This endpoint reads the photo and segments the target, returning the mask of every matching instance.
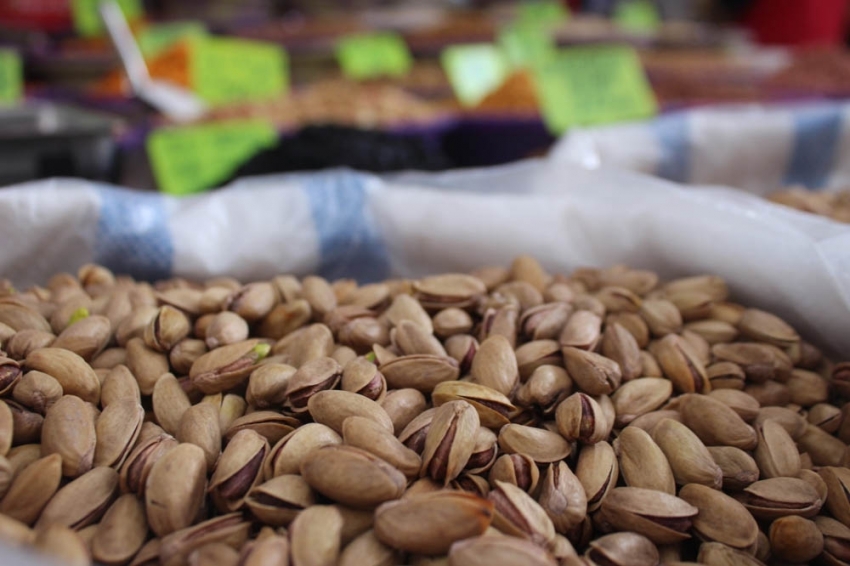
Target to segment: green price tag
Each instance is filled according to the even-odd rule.
[[[629,31],[640,33],[648,33],[656,31],[662,22],[657,8],[653,2],[649,0],[628,0],[619,3],[616,8],[613,17],[614,21],[622,28]]]
[[[0,105],[16,104],[22,99],[23,93],[23,69],[21,59],[18,53],[8,50],[0,50]]]
[[[537,84],[543,118],[550,130],[556,134],[561,134],[570,127],[614,122],[648,117],[657,113],[657,103],[635,50],[629,46],[611,45],[568,48],[561,51],[553,58],[537,69]]]
[[[245,40],[213,37],[201,37],[193,40],[191,71],[191,82],[196,93],[204,100],[213,106],[236,102],[269,99],[279,97],[288,91],[288,58],[285,50],[276,45]]]
[[[149,135],[147,141],[147,151],[156,180],[161,191],[175,195],[185,195],[200,192],[225,180],[242,164],[260,150],[274,146],[277,142],[277,134],[271,125],[257,120],[241,120],[172,128],[160,129]]]
[[[498,42],[505,53],[509,61],[514,68],[530,68],[544,62],[553,56],[556,51],[555,43],[551,35],[540,27],[518,24],[514,24],[505,28],[499,33]]]
[[[78,34],[87,37],[91,37],[101,35],[104,31],[103,23],[98,10],[99,0],[71,0],[71,9],[74,26]],[[144,9],[142,5],[142,0],[117,0],[118,4],[128,21],[132,22],[144,16]]]
[[[529,25],[540,28],[554,28],[565,22],[569,19],[570,15],[569,9],[561,2],[557,0],[527,0],[529,1],[520,2],[517,8],[517,21],[524,25]]]
[[[355,80],[362,80],[385,76],[403,76],[409,72],[414,61],[406,44],[401,36],[394,33],[385,33],[360,34],[341,38],[336,47],[336,56],[342,70],[346,76]]]
[[[205,26],[202,22],[186,21],[151,25],[146,27],[138,35],[137,40],[144,57],[154,57],[180,41],[206,36],[207,31]]]
[[[492,44],[470,44],[447,47],[441,54],[441,62],[457,98],[464,106],[471,107],[476,105],[490,93],[501,86],[510,72],[510,66],[505,56],[497,46]]]

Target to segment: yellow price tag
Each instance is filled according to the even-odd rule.
[[[161,191],[176,195],[184,195],[203,191],[227,179],[247,160],[260,150],[274,146],[277,142],[277,134],[272,126],[264,122],[253,120],[242,120],[160,129],[149,135],[147,141],[147,151],[156,180]]]
[[[617,45],[604,45],[569,48],[561,51],[537,69],[536,79],[543,118],[550,130],[556,134],[561,134],[570,127],[614,122],[648,117],[657,113],[657,103],[636,52],[632,47]]]
[[[285,94],[288,89],[288,58],[284,49],[272,44],[236,39],[213,37],[196,37],[192,42],[191,84],[198,95],[212,106],[243,101],[271,99]]]

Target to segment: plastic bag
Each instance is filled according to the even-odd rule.
[[[507,264],[516,254],[533,254],[552,272],[566,272],[580,266],[622,264],[655,270],[665,278],[704,273],[717,273],[728,281],[736,300],[772,310],[786,318],[808,339],[834,352],[850,353],[850,227],[777,206],[739,191],[718,188],[682,189],[675,184],[629,172],[589,171],[571,164],[531,161],[498,168],[437,174],[406,174],[386,177],[343,171],[246,179],[215,193],[180,199],[67,180],[31,184],[0,191],[0,274],[21,287],[44,283],[57,271],[75,271],[80,264],[95,260],[118,272],[149,279],[177,276],[197,279],[226,274],[248,281],[288,271],[300,275],[317,272],[330,279],[353,277],[365,282],[392,276],[414,277],[436,272],[469,270],[486,264]]]
[[[563,137],[549,154],[553,160],[577,163],[590,168],[614,167],[650,173],[675,182],[693,184],[719,184],[746,190],[755,194],[764,195],[790,185],[800,185],[813,189],[836,189],[850,187],[850,104],[824,103],[764,107],[756,105],[712,107],[670,113],[650,121],[576,130]]]

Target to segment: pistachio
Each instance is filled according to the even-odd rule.
[[[538,464],[543,464],[555,462],[562,460],[571,452],[571,445],[559,434],[543,429],[516,424],[508,424],[500,429],[498,438],[499,446],[503,452],[510,454],[517,453],[523,453],[528,455]]]
[[[493,522],[494,527],[506,534],[526,538],[544,548],[549,548],[554,544],[555,536],[555,527],[545,510],[524,491],[516,486],[505,482],[496,482],[495,488],[490,491],[488,498],[493,504],[494,511]]]
[[[303,299],[298,299],[277,305],[260,321],[257,329],[258,335],[275,340],[279,340],[298,329],[311,320],[312,314],[310,303]],[[236,326],[242,326],[237,322],[227,333],[234,337],[237,330]]]
[[[307,423],[294,430],[275,444],[269,453],[263,465],[264,475],[267,479],[286,474],[295,474],[299,473],[302,461],[308,454],[325,446],[339,445],[343,442],[341,436],[332,429],[324,425],[316,423]]]
[[[673,387],[671,381],[663,378],[646,377],[628,381],[615,391],[611,397],[615,410],[616,415],[615,426],[624,427],[640,416],[658,408],[668,400],[672,394]]]
[[[576,385],[583,391],[591,395],[606,395],[611,393],[619,386],[622,379],[622,371],[617,363],[601,355],[566,346],[562,351],[564,357],[566,368]]]
[[[711,345],[719,343],[725,343],[734,341],[738,336],[738,330],[734,325],[722,320],[712,319],[706,319],[691,322],[685,325],[684,329],[698,334]]]
[[[194,444],[202,449],[205,456],[207,471],[211,472],[221,451],[221,435],[218,411],[211,404],[203,403],[193,406],[185,411],[181,420],[176,437],[179,442]]]
[[[19,403],[40,414],[45,414],[46,410],[62,397],[63,393],[62,387],[56,379],[45,373],[33,370],[28,372],[13,384],[12,398]],[[2,376],[5,366],[1,366],[0,374]]]
[[[579,480],[569,469],[565,462],[561,461],[548,466],[542,482],[538,502],[552,521],[556,531],[563,534],[568,532],[580,524],[587,514],[587,498],[583,485]]]
[[[228,311],[224,311],[215,315],[206,330],[205,335],[205,342],[207,347],[212,349],[225,345],[236,343],[248,339],[249,335],[249,326],[245,319],[235,313]]]
[[[563,328],[558,338],[559,343],[564,347],[571,347],[591,351],[595,350],[602,336],[601,325],[602,327],[602,318],[598,315],[586,310],[576,310],[569,318]]]
[[[289,474],[278,476],[252,488],[245,499],[246,506],[253,516],[264,523],[275,526],[288,526],[301,511],[315,504],[315,494],[302,476]]]
[[[600,406],[593,398],[583,393],[575,393],[559,404],[555,414],[558,431],[566,440],[571,441],[578,440],[587,444],[593,444],[607,438],[608,424]]]
[[[719,542],[740,550],[747,550],[755,546],[759,530],[757,522],[744,506],[736,500],[720,491],[697,484],[688,484],[681,489],[678,496],[698,509],[698,513],[693,519],[693,529],[697,537],[704,541]]]
[[[850,527],[850,497],[848,497],[847,490],[850,485],[850,470],[845,467],[839,467],[827,466],[819,470],[819,474],[826,484],[828,492],[826,500],[826,505],[831,514],[837,519],[846,525]]]
[[[203,451],[193,444],[180,444],[164,454],[153,464],[145,483],[145,505],[147,520],[151,528],[157,535],[162,537],[190,526],[197,515],[203,502],[206,486],[206,463]]]
[[[758,426],[758,444],[755,450],[754,455],[762,477],[767,478],[783,476],[792,477],[797,477],[801,469],[800,455],[794,442],[786,430],[775,421],[769,420]]]
[[[563,358],[558,342],[553,340],[537,340],[528,342],[517,348],[515,355],[520,378],[524,381],[539,367],[543,365],[563,365]]]
[[[93,464],[95,466],[109,466],[116,469],[120,468],[133,448],[140,434],[145,411],[135,399],[125,398],[112,403],[103,410],[95,425],[96,435],[96,443]]]
[[[136,378],[140,392],[144,395],[151,395],[158,379],[164,374],[169,372],[168,358],[163,354],[147,347],[141,338],[132,338],[126,343],[127,356],[126,365],[132,375]]]
[[[745,495],[743,503],[755,518],[768,520],[790,515],[796,515],[804,517],[814,516],[820,509],[823,503],[816,490],[807,482],[799,478],[777,477],[762,480],[755,482],[744,489]]]
[[[172,437],[163,433],[155,434],[143,440],[140,438],[132,452],[128,456],[120,470],[120,480],[122,492],[132,492],[142,497],[146,489],[147,479],[154,464],[169,451],[178,444]]]
[[[258,539],[248,552],[248,554],[243,556],[241,564],[244,566],[288,566],[289,562],[289,544],[288,539],[283,536],[275,535],[260,540]]]
[[[531,493],[535,491],[537,487],[540,473],[536,464],[532,458],[525,454],[519,453],[517,454],[503,454],[497,458],[490,469],[488,476],[489,483],[491,487],[495,487],[498,482],[509,483],[516,486],[524,491]]]
[[[477,350],[470,369],[473,382],[490,388],[504,395],[510,395],[519,382],[518,360],[510,343],[503,336],[495,335],[483,341]]]
[[[56,524],[64,526],[77,530],[97,522],[105,512],[111,503],[116,493],[118,485],[118,475],[113,469],[104,467],[97,467],[75,479],[58,490],[44,508],[35,525],[36,530]]]
[[[493,519],[494,507],[492,502],[468,493],[449,491],[439,491],[432,493],[416,495],[404,499],[383,504],[376,510],[374,530],[377,539],[390,547],[407,552],[426,555],[438,555],[445,554],[455,542],[483,534]]]
[[[19,382],[23,373],[18,362],[4,357],[0,357],[0,395],[4,395],[11,391],[18,388]],[[60,396],[61,394],[61,386],[60,388]]]
[[[100,381],[92,368],[78,355],[68,350],[53,348],[41,348],[28,354],[26,361],[26,367],[30,370],[37,370],[52,376],[59,382],[65,395],[74,395],[87,402],[96,403],[100,400]]]
[[[813,521],[797,516],[788,516],[779,518],[771,524],[769,533],[771,552],[777,559],[795,563],[807,563],[819,556],[824,549],[824,538],[822,532]]]
[[[688,394],[679,398],[679,411],[682,417],[682,421],[704,444],[709,445],[733,446],[747,450],[755,448],[758,440],[755,430],[744,422],[738,414],[725,404],[707,395]]]
[[[399,498],[403,492],[407,482],[403,474],[381,459],[363,450],[348,446],[326,446],[311,452],[304,457],[301,464],[301,474],[313,489],[335,501],[356,508],[373,508],[386,501]]]
[[[33,546],[40,554],[61,560],[69,566],[87,566],[90,562],[89,552],[82,538],[72,530],[63,525],[53,524],[37,531]]]
[[[763,407],[759,410],[753,425],[758,426],[769,420],[774,420],[784,427],[793,439],[798,440],[808,429],[806,420],[796,412],[785,407]]]
[[[336,361],[331,358],[323,357],[307,362],[297,370],[289,380],[286,391],[289,406],[297,413],[308,411],[308,403],[311,397],[321,391],[335,388],[342,376],[342,369]]]
[[[272,411],[254,411],[233,420],[230,426],[223,434],[223,439],[227,443],[239,432],[243,430],[250,430],[265,438],[270,444],[274,444],[302,424],[299,420],[291,416]]]
[[[233,548],[241,547],[247,539],[250,523],[242,520],[241,514],[236,513],[222,515],[174,532],[162,538],[159,550],[159,561],[164,566],[178,566],[185,563],[189,555],[195,550],[211,543],[222,542]]]
[[[520,318],[520,326],[524,334],[532,340],[553,339],[558,337],[570,317],[571,309],[568,304],[561,302],[551,302],[527,309]]]
[[[603,335],[602,344],[602,353],[607,357],[617,362],[620,367],[623,378],[626,381],[634,379],[642,375],[642,362],[640,354],[640,349],[636,340],[623,326],[614,323],[607,326]]]
[[[187,336],[190,330],[189,321],[181,311],[168,305],[163,305],[146,326],[143,335],[145,343],[148,347],[160,352],[167,352]]]
[[[268,352],[268,346],[257,340],[253,339],[220,347],[205,354],[196,360],[192,365],[189,375],[193,384],[201,391],[206,394],[212,394],[228,390],[242,383],[256,368],[258,363]]]
[[[751,308],[744,311],[737,325],[742,334],[754,340],[766,342],[781,347],[787,347],[799,341],[799,337],[792,327],[773,314],[757,309]]]
[[[654,543],[644,536],[631,532],[621,532],[605,535],[591,542],[584,556],[594,564],[609,564],[615,566],[623,566],[627,564],[634,566],[653,566],[659,563],[659,552]]]
[[[168,372],[160,378],[155,385],[152,394],[152,400],[153,410],[158,422],[166,432],[172,435],[176,435],[182,418],[191,405],[190,400],[174,376]]]
[[[384,316],[391,325],[396,326],[403,320],[409,320],[419,325],[429,333],[434,331],[431,319],[422,307],[419,302],[409,295],[402,294],[394,297],[392,302],[384,314]]]
[[[822,403],[828,401],[829,397],[829,382],[818,374],[810,371],[799,369],[795,369],[791,372],[791,376],[785,384],[788,388],[791,402],[804,407],[810,407],[818,403]]]
[[[675,334],[681,331],[682,327],[682,317],[680,312],[676,305],[669,301],[664,299],[647,299],[642,302],[639,312],[652,334],[656,337],[661,338],[669,334]]]
[[[408,478],[417,476],[421,465],[421,459],[417,453],[403,445],[394,435],[383,426],[371,419],[359,416],[350,416],[343,421],[342,433],[345,444],[368,451],[390,464],[400,471]]]
[[[338,564],[341,566],[357,566],[366,564],[374,566],[391,566],[399,562],[399,553],[380,541],[373,530],[369,530],[359,536],[346,546],[340,555]]]
[[[467,539],[454,543],[449,550],[449,566],[508,566],[514,564],[522,564],[530,566],[553,566],[557,563],[552,555],[532,542],[512,537],[497,537],[485,535]]]
[[[312,276],[307,276],[302,281],[302,298],[308,302],[315,316],[322,317],[337,306],[337,300],[329,283],[320,277]]]
[[[746,422],[751,422],[758,416],[760,405],[756,399],[749,395],[741,391],[733,389],[717,389],[712,391],[708,396],[715,399],[728,406],[734,411]]]
[[[723,488],[730,491],[739,491],[758,480],[760,475],[759,468],[752,456],[738,448],[732,447],[716,446],[718,447],[707,447],[715,463],[721,468],[723,479]]]
[[[657,359],[664,373],[673,383],[676,390],[683,393],[707,393],[712,389],[704,367],[688,342],[676,334],[669,334],[655,344],[655,348],[651,350]]]
[[[420,476],[428,476],[437,481],[441,481],[446,485],[459,475],[468,462],[474,448],[475,437],[480,423],[477,411],[466,401],[449,401],[436,409],[433,419],[425,438]]]
[[[721,543],[711,542],[703,543],[700,547],[697,559],[699,564],[704,564],[714,566],[738,565],[743,566],[763,566],[763,563],[750,554],[730,547]]]
[[[579,453],[575,474],[585,489],[588,508],[588,512],[597,511],[612,489],[616,486],[619,475],[619,466],[613,448],[606,442],[602,441],[598,443],[584,446]]]
[[[516,345],[518,332],[517,331],[520,308],[518,305],[510,302],[502,305],[500,301],[500,305],[496,308],[487,308],[484,312],[481,323],[479,327],[479,340],[483,341],[493,336],[501,336],[505,338],[513,349]]]
[[[826,433],[818,427],[809,424],[805,429],[805,433],[798,437],[796,441],[801,452],[807,452],[816,466],[847,466],[850,461],[850,453],[847,446],[837,438]]]
[[[663,452],[647,432],[636,427],[631,426],[625,428],[614,443],[614,449],[618,458],[619,470],[627,486],[656,490],[675,495],[675,479],[669,463]]]
[[[387,394],[387,383],[385,378],[376,365],[362,357],[357,357],[345,364],[341,380],[340,387],[345,391],[353,392],[380,403]]]
[[[726,361],[738,364],[743,370],[748,380],[757,383],[763,382],[774,378],[778,368],[789,369],[784,367],[784,360],[778,357],[778,351],[765,344],[753,343],[720,343],[712,346],[712,353],[716,361]]]
[[[424,328],[411,321],[403,320],[398,323],[391,333],[391,340],[403,355],[414,355],[419,354],[439,356],[445,356],[446,352],[440,341]]]
[[[831,518],[820,515],[814,519],[816,525],[822,534],[824,542],[824,559],[826,563],[833,564],[839,564],[847,561],[850,541],[850,528],[839,522]]]
[[[52,454],[35,461],[15,475],[5,495],[0,501],[0,515],[5,515],[30,526],[34,523],[50,500],[59,488],[62,476],[61,469],[62,460],[58,454]]]
[[[278,301],[278,293],[270,282],[257,282],[248,284],[233,292],[224,302],[225,309],[233,312],[249,323],[258,321],[266,316],[272,309]]]
[[[137,553],[144,543],[147,537],[148,529],[144,504],[137,499],[134,494],[125,494],[118,498],[106,512],[97,527],[91,542],[92,559],[104,564],[111,565],[126,564]]]
[[[92,469],[97,439],[93,414],[81,399],[72,395],[65,395],[48,410],[42,430],[42,455],[57,453],[62,457],[62,467],[63,475],[73,478],[78,477]]]
[[[6,402],[0,400],[0,455],[7,455],[13,443],[14,427],[14,418],[11,410]]]
[[[213,473],[210,479],[208,490],[217,508],[223,512],[232,512],[241,508],[248,493],[262,478],[262,465],[270,449],[267,439],[253,430],[248,429],[237,432],[231,439],[217,460]],[[206,459],[203,464],[206,470]]]
[[[479,345],[478,341],[473,337],[469,335],[455,335],[445,341],[445,347],[449,356],[457,362],[461,373],[467,373],[470,371],[472,362],[477,352]]]
[[[394,427],[395,434],[399,435],[402,431],[415,417],[423,412],[427,408],[427,403],[423,394],[416,389],[408,388],[396,389],[388,391],[385,397],[379,402],[383,408],[390,417]]]
[[[456,381],[448,381],[437,384],[432,393],[432,402],[436,408],[450,401],[462,400],[472,406],[478,414],[482,426],[498,429],[509,423],[511,414],[515,412],[516,408],[506,396],[491,388],[477,383]]]
[[[193,551],[188,557],[188,566],[237,566],[239,559],[239,555],[236,550],[222,543],[209,543]]]
[[[719,489],[722,484],[722,472],[713,459],[702,441],[689,429],[685,425],[671,419],[662,419],[652,430],[651,434],[653,439],[665,454],[672,470],[677,484],[684,485],[690,483],[696,483]]]
[[[426,355],[412,355],[399,357],[380,365],[380,369],[391,388],[413,388],[425,393],[430,393],[436,385],[444,381],[456,380],[459,376],[459,370],[458,363],[450,357]]]

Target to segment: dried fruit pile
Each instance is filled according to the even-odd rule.
[[[520,257],[509,267],[358,286],[354,281],[285,276],[245,285],[226,277],[195,284],[177,278],[150,286],[90,265],[21,293],[4,284],[0,307],[0,540],[51,554],[68,564],[265,566],[362,565],[617,565],[850,563],[850,470],[848,466],[850,363],[833,364],[777,316],[731,302],[725,281],[709,274],[661,283],[654,273],[619,266],[550,276],[533,258]]]

